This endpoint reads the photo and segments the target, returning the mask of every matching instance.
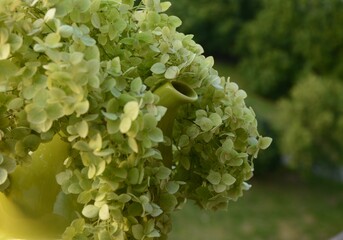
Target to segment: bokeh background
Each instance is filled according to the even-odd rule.
[[[301,239],[315,240],[330,239],[343,231],[343,0],[170,0],[172,6],[168,13],[179,17],[184,22],[179,31],[193,35],[196,42],[203,46],[206,56],[214,56],[215,66],[221,76],[229,77],[248,93],[247,104],[255,110],[259,123],[259,130],[262,135],[274,137],[273,145],[266,151],[261,153],[255,163],[255,176],[251,181],[252,187],[240,200],[229,205],[228,211],[210,212],[201,210],[189,202],[183,210],[173,214],[174,222],[171,240],[220,240],[261,239],[286,240]]]

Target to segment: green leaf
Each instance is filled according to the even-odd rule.
[[[93,218],[97,216],[98,216],[99,212],[99,208],[93,205],[88,205],[83,208],[82,213],[85,217],[89,218]]]
[[[8,41],[9,37],[9,33],[8,29],[7,29],[3,27],[0,29],[0,46],[4,44]]]
[[[141,78],[137,78],[135,79],[131,82],[131,86],[130,87],[133,92],[135,92],[139,93],[141,91],[142,87],[142,82]]]
[[[248,143],[250,146],[254,146],[258,145],[258,140],[254,137],[249,137],[248,139]]]
[[[153,115],[154,114],[148,113],[144,115],[143,118],[144,129],[148,129],[149,130],[155,128],[157,124],[157,120],[155,116]]]
[[[111,240],[113,239],[111,235],[108,231],[104,229],[105,230],[101,230],[98,235],[98,239],[101,240]]]
[[[102,147],[102,138],[100,134],[101,133],[99,133],[95,134],[90,140],[89,143],[89,147],[92,149],[96,151],[100,151]]]
[[[181,41],[179,40],[175,40],[172,42],[173,48],[176,52],[177,51],[181,49],[182,49],[183,46]]]
[[[236,97],[240,99],[244,99],[248,96],[247,95],[245,91],[240,89],[240,91],[239,89],[236,93]]]
[[[95,40],[89,36],[88,36],[85,35],[81,37],[81,40],[84,45],[85,43],[85,45],[90,47],[95,45],[96,44],[96,40]]]
[[[226,163],[230,166],[241,166],[243,163],[243,159],[241,158],[235,157],[237,158],[233,158],[231,159]]]
[[[171,194],[166,193],[162,193],[160,197],[159,204],[161,208],[164,212],[169,213],[173,211],[174,211],[175,207],[177,206],[178,202],[175,196]]]
[[[4,60],[8,58],[10,55],[10,45],[9,43],[5,43],[7,44],[2,44],[4,45],[0,46],[0,60]]]
[[[135,36],[137,40],[141,41],[142,42],[148,43],[152,43],[154,39],[153,40],[153,36],[152,33],[148,32],[141,32],[139,33]]]
[[[13,110],[17,110],[21,108],[24,104],[24,102],[22,98],[15,98],[11,100],[8,104],[8,108]]]
[[[68,188],[68,192],[74,194],[78,194],[82,192],[82,189],[78,183],[75,183],[71,184]]]
[[[14,75],[15,75],[18,70],[18,67],[13,63],[9,60],[0,60],[0,79],[2,79],[10,77]],[[1,88],[1,80],[0,83],[0,91],[4,91]],[[1,52],[1,49],[0,51]],[[1,53],[0,54],[1,56]]]
[[[156,230],[154,230],[147,234],[147,237],[155,239],[161,236],[161,235],[158,230],[154,229]]]
[[[168,20],[169,20],[169,21],[172,25],[175,29],[176,28],[179,27],[182,23],[182,21],[180,20],[181,19],[175,16],[170,16]]]
[[[80,11],[82,13],[87,12],[87,9],[88,11],[91,5],[91,1],[89,0],[76,0],[72,2],[74,2],[74,8],[78,9],[78,11]]]
[[[163,142],[163,134],[162,130],[158,128],[155,128],[150,131],[149,132],[149,139],[155,142]]]
[[[183,136],[182,134],[179,140],[179,144],[178,142],[179,147],[181,147],[181,148],[186,146],[190,143],[189,138],[188,136],[183,134]]]
[[[178,183],[174,181],[171,181],[167,183],[166,188],[168,192],[168,193],[173,194],[174,194],[178,191],[180,186],[179,185]]]
[[[40,124],[44,123],[47,120],[48,116],[45,110],[38,106],[33,105],[35,104],[30,104],[25,107],[25,109],[27,113],[27,117],[29,122],[35,124]]]
[[[203,131],[207,132],[205,131],[210,131],[213,127],[214,126],[213,121],[206,117],[202,117],[198,119],[197,118],[195,122]]]
[[[131,184],[138,184],[140,176],[139,169],[137,168],[133,168],[129,170],[128,175],[127,181]]]
[[[46,13],[44,17],[44,21],[46,21],[46,22],[54,18],[55,17],[56,9],[57,8],[52,8],[50,9],[49,9]]]
[[[260,139],[259,140],[259,147],[262,149],[266,149],[270,146],[272,142],[272,138],[268,137],[264,137]]]
[[[98,29],[101,27],[101,22],[99,16],[96,12],[94,12],[91,17],[91,22],[94,27]]]
[[[221,174],[212,170],[211,170],[209,174],[206,179],[212,184],[215,185],[219,184],[221,180]]]
[[[21,47],[23,43],[23,39],[22,37],[15,34],[11,34],[9,38],[9,41],[8,42],[10,43],[12,52],[16,51]]]
[[[128,209],[128,212],[130,216],[141,216],[144,212],[142,205],[138,203],[135,202],[131,204]]]
[[[92,199],[92,193],[88,191],[86,192],[81,192],[78,196],[77,201],[82,204],[86,204],[90,202]]]
[[[156,175],[157,178],[161,180],[167,179],[171,173],[172,172],[171,169],[167,168],[168,167],[161,166],[158,170],[157,174]]]
[[[66,172],[62,172],[56,175],[56,180],[59,185],[63,185],[64,183],[68,182],[72,175],[71,171],[64,171]]]
[[[164,64],[160,62],[156,63],[149,69],[154,73],[157,74],[162,74],[166,72],[166,68],[165,64]]]
[[[161,6],[161,11],[164,12],[168,10],[172,4],[169,2],[163,2],[159,5]]]
[[[194,125],[191,125],[189,128],[188,127],[186,132],[188,136],[192,139],[196,138],[199,135],[200,131],[198,127]]]
[[[88,178],[91,179],[95,177],[96,173],[96,166],[92,164],[90,166],[89,164],[87,175]]]
[[[108,119],[113,121],[118,119],[118,115],[114,113],[112,113],[101,111],[104,116]]]
[[[203,117],[207,117],[207,112],[205,110],[201,109],[200,109],[196,111],[196,117],[199,118]]]
[[[58,103],[51,103],[49,104],[48,104],[45,110],[46,110],[47,117],[52,120],[55,120],[61,118],[63,115],[64,117],[64,109],[62,105]]]
[[[179,159],[182,166],[187,170],[189,170],[191,165],[190,160],[188,156],[181,156]]]
[[[224,192],[227,188],[227,186],[223,184],[219,184],[217,185],[213,185],[213,188],[216,193],[220,193]]]
[[[126,203],[130,201],[132,199],[130,195],[126,194],[122,194],[118,196],[116,200],[122,203]]]
[[[73,27],[68,25],[61,25],[59,28],[59,33],[61,37],[65,38],[69,38],[71,35],[72,37],[72,35],[74,31]]]
[[[144,235],[144,227],[140,224],[135,224],[137,225],[133,225],[132,228],[132,233],[135,239],[139,240],[143,239]]]
[[[75,111],[77,114],[77,116],[79,116],[87,112],[89,108],[89,103],[86,99],[85,101],[80,102],[76,104],[75,105]]]
[[[209,118],[213,123],[214,126],[218,126],[222,124],[222,119],[220,115],[216,113],[211,113],[209,117]]]
[[[233,141],[229,138],[228,138],[223,142],[222,146],[225,152],[226,151],[231,151],[234,147],[234,145]]]
[[[129,147],[136,153],[138,153],[138,145],[135,139],[136,138],[130,137],[129,136],[128,141]]]
[[[5,183],[6,179],[7,181],[8,174],[7,170],[4,169],[0,167],[0,185],[4,183]]]
[[[30,134],[26,136],[25,136],[22,141],[25,147],[31,151],[32,151],[36,150],[41,142],[40,136],[39,138],[38,136],[34,134]]]
[[[170,58],[170,55],[168,54],[163,54],[161,57],[161,63],[166,64]]]
[[[225,185],[229,186],[233,184],[233,182],[234,184],[236,180],[231,174],[227,173],[224,173],[222,176],[221,182],[222,181]]]
[[[70,61],[73,65],[77,65],[78,64],[83,60],[84,56],[84,54],[80,52],[73,52],[70,56]]]
[[[117,168],[112,171],[112,172],[115,176],[120,178],[125,179],[127,178],[127,174],[128,174],[126,169],[122,168]]]
[[[179,72],[179,68],[176,66],[173,66],[169,67],[166,71],[164,75],[166,79],[174,79],[178,76]]]
[[[89,145],[84,141],[79,141],[75,143],[75,145],[74,143],[72,147],[75,149],[80,150],[78,151],[83,151],[85,152],[93,150],[89,147]]]
[[[106,220],[110,218],[109,206],[107,204],[103,204],[105,205],[102,205],[99,211],[99,218],[102,220]]]
[[[125,118],[121,119],[119,127],[120,132],[123,133],[127,133],[131,127],[132,121],[130,117],[123,117]]]
[[[106,108],[107,112],[114,113],[118,112],[119,108],[119,103],[117,99],[113,98],[111,99],[107,102]]]
[[[120,122],[121,121],[108,121],[106,126],[107,128],[108,133],[110,134],[114,134],[119,130]]]
[[[134,101],[129,101],[131,102],[126,103],[124,107],[124,115],[132,120],[135,120],[137,117],[139,113],[139,106],[138,102]]]
[[[153,211],[149,214],[153,217],[156,217],[162,214],[163,212],[163,210],[156,204],[152,203],[153,209]]]
[[[100,159],[97,165],[97,167],[96,176],[102,175],[101,174],[105,171],[106,167],[106,161],[101,159],[101,161]]]
[[[45,43],[50,47],[54,47],[53,48],[57,46],[57,45],[60,41],[60,35],[57,33],[51,33],[47,35],[45,39]]]
[[[82,121],[75,124],[75,128],[77,132],[80,137],[85,138],[88,134],[88,129],[89,131],[88,124],[85,120],[82,120]]]
[[[77,232],[82,232],[84,230],[85,226],[85,219],[81,218],[80,218],[73,220],[73,222],[71,224],[72,228],[73,226],[74,228]]]
[[[6,169],[7,173],[9,174],[14,172],[16,168],[17,165],[15,159],[9,157],[5,157],[5,161],[2,165],[2,168]]]

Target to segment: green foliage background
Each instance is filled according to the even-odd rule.
[[[343,165],[343,144],[341,140],[341,135],[343,131],[343,85],[340,81],[336,81],[329,79],[323,79],[310,75],[303,80],[297,83],[291,92],[291,100],[284,100],[279,103],[279,112],[276,124],[282,136],[281,142],[280,146],[284,152],[289,154],[291,159],[291,164],[295,167],[307,170],[311,169],[315,166],[326,167],[333,167]]]
[[[235,0],[218,0],[209,2],[205,0],[191,0],[187,1],[179,0],[171,0],[172,6],[169,12],[176,15],[182,19],[184,23],[180,27],[180,31],[194,35],[194,39],[201,45],[204,47],[206,55],[214,55],[217,57],[223,57],[228,58],[231,62],[235,62],[239,56],[237,52],[238,42],[238,36],[244,25],[256,15],[261,6],[261,0],[243,0],[239,1]]]
[[[326,1],[322,0],[291,0],[287,1],[277,0],[273,1],[263,0],[246,1],[230,0],[221,0],[208,3],[208,1],[185,1],[173,0],[174,5],[169,12],[178,15],[183,21],[182,30],[195,35],[195,39],[201,43],[205,50],[205,54],[224,57],[231,62],[239,63],[241,73],[247,78],[252,89],[259,94],[269,98],[275,99],[286,95],[295,82],[301,77],[304,71],[311,71],[319,75],[333,75],[342,78],[342,51],[343,31],[341,27],[343,20],[343,3],[339,0]]]

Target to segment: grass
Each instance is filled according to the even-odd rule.
[[[189,202],[182,211],[176,212],[173,216],[174,225],[170,240],[203,240],[207,239],[220,240],[239,240],[243,239],[262,240],[290,240],[294,239],[309,240],[317,240],[328,239],[343,230],[342,219],[343,221],[343,196],[342,185],[324,180],[320,179],[316,179],[311,181],[304,181],[290,173],[278,172],[275,175],[264,178],[254,179],[252,189],[245,193],[244,197],[230,204],[228,211],[210,212],[201,210]]]
[[[228,211],[211,212],[200,209],[190,202],[183,210],[173,214],[173,229],[170,240],[239,240],[243,239],[256,240],[316,240],[329,239],[343,230],[343,185],[318,178],[304,180],[291,172],[282,170],[252,178],[252,189],[245,193],[244,197],[230,204]],[[246,100],[247,105],[252,106],[257,115],[272,121],[276,107],[275,103],[262,98],[252,92],[249,86],[249,82],[241,77],[233,66],[229,66],[224,62],[216,62],[216,68],[222,76],[228,76],[249,94]],[[278,139],[274,139],[275,145]]]

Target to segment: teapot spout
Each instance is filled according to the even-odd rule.
[[[194,89],[185,83],[176,81],[172,81],[166,83],[160,87],[155,90],[154,93],[159,96],[159,100],[158,104],[167,108],[167,110],[165,114],[158,124],[158,126],[163,132],[164,136],[171,140],[172,140],[173,128],[175,117],[180,106],[187,103],[191,103],[197,100],[198,96]],[[172,143],[168,144],[160,144],[158,147],[161,153],[164,162],[167,167],[171,167],[173,162]]]

